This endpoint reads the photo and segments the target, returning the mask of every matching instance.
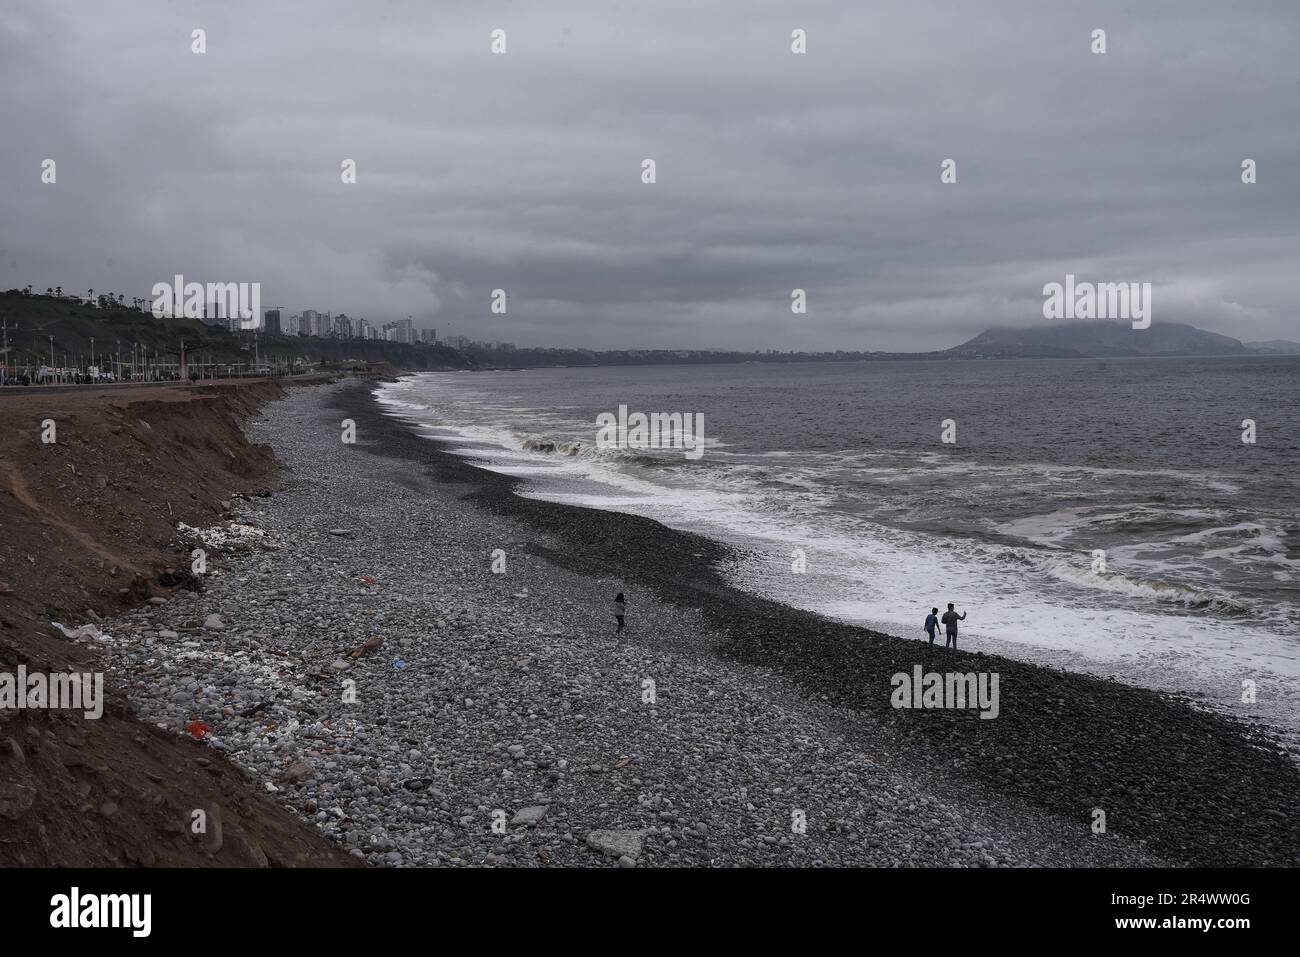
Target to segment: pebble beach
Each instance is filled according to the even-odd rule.
[[[886,673],[920,657],[920,643],[811,621],[813,617],[733,594],[708,571],[718,547],[642,520],[519,499],[505,479],[453,458],[378,408],[367,384],[353,381],[292,390],[248,424],[249,440],[268,445],[284,466],[278,490],[232,501],[233,522],[183,546],[213,544],[200,591],[178,591],[106,622],[101,647],[112,679],[145,720],[177,733],[196,733],[247,772],[253,784],[350,854],[375,866],[725,866],[1151,866],[1237,862],[1294,863],[1294,836],[1269,811],[1300,793],[1295,767],[1280,750],[1245,746],[1248,730],[1156,695],[989,656],[967,656],[1003,671],[1004,715],[995,721],[919,725],[891,710],[880,677],[856,680],[857,668]],[[1053,721],[1027,714],[1025,688],[1053,687],[1031,700],[1055,714],[1079,681],[1083,700],[1115,699],[1121,720],[1129,709],[1136,751],[1090,770],[1069,765],[1095,759],[1061,738],[1028,745],[1016,735],[1053,734]],[[1168,794],[1182,787],[1179,747],[1145,737],[1164,720],[1205,722],[1186,729],[1206,758],[1241,752],[1221,773],[1246,781],[1234,796],[1205,778],[1206,803],[1169,804]],[[1274,839],[1261,846],[1233,815],[1252,802]],[[616,638],[611,603],[615,592],[627,594],[627,631]],[[1112,807],[1113,827],[1099,834],[1089,823],[1093,806]],[[356,444],[339,441],[344,417],[356,421]],[[1219,824],[1209,839],[1197,840],[1201,817]],[[1098,727],[1099,753],[1113,752],[1107,727]],[[1086,710],[1059,716],[1063,725],[1089,721]],[[1061,798],[1092,779],[1097,792]],[[1150,779],[1126,778],[1129,768],[1149,768]],[[1151,814],[1180,820],[1153,830]]]

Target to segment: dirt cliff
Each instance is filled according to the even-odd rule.
[[[98,671],[93,643],[67,641],[50,623],[78,627],[150,599],[164,599],[176,587],[196,587],[185,548],[175,542],[177,522],[199,527],[219,523],[233,495],[267,492],[277,481],[277,464],[270,448],[248,444],[239,426],[243,418],[283,393],[272,381],[184,387],[109,389],[0,396],[0,673]],[[80,711],[0,708],[0,866],[335,866],[356,863],[276,802],[220,754],[177,729],[160,729],[137,719],[115,688],[118,683],[110,672],[103,683],[108,700],[101,718],[87,720]],[[191,814],[198,808],[208,813],[207,835],[191,834]]]

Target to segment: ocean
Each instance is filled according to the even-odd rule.
[[[1212,705],[1240,712],[1244,678],[1257,685],[1252,712],[1295,730],[1300,664],[1300,357],[1245,358],[792,363],[578,368],[414,375],[377,389],[378,400],[457,453],[524,480],[520,495],[639,514],[736,545],[743,558],[725,571],[737,586],[790,605],[903,636],[919,638],[925,613],[950,601],[966,611],[961,644],[1195,695]],[[597,449],[597,415],[629,411],[703,414],[704,455],[689,458],[681,449]],[[1256,442],[1242,442],[1243,419],[1255,420]]]

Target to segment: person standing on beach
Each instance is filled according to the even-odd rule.
[[[625,610],[626,604],[624,594],[621,592],[616,595],[614,602],[614,612],[617,622],[616,634],[621,634],[624,630]]]
[[[941,619],[946,631],[946,648],[950,646],[953,650],[957,650],[958,621],[966,618],[966,612],[959,615],[955,612],[953,603],[948,603],[946,612]]]
[[[929,637],[929,644],[933,646],[939,624],[938,609],[936,606],[925,619],[924,628]]]

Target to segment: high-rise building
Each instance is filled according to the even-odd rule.
[[[266,310],[264,314],[264,331],[269,334],[277,335],[282,333],[281,322],[281,310],[278,308]]]
[[[412,320],[408,319],[387,323],[383,326],[381,338],[390,341],[409,344],[416,341]]]

